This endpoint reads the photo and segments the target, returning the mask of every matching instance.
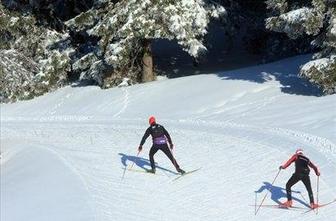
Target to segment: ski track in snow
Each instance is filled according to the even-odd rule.
[[[238,98],[241,98],[247,93],[243,93],[236,97],[216,106],[216,108],[212,109],[211,113],[204,114],[200,114],[197,118],[193,117],[188,119],[188,120],[201,119],[212,116],[215,114],[219,114],[226,113],[224,112],[230,113],[230,111],[237,111],[242,108],[254,105],[256,107],[253,109],[249,109],[249,114],[255,113],[261,110],[266,106],[273,103],[275,100],[282,96],[282,95],[275,96],[269,97],[265,97],[261,100],[239,104],[236,105],[231,103],[238,100]],[[246,113],[241,113],[240,115],[236,116],[232,115],[229,120],[233,121],[246,115]]]
[[[123,87],[122,90],[124,93],[124,99],[122,108],[116,113],[112,116],[115,118],[119,117],[127,108],[129,103],[129,92],[127,88]]]
[[[197,120],[172,120],[166,119],[162,122],[171,128],[170,132],[176,147],[175,155],[181,167],[190,170],[202,167],[200,171],[172,183],[175,176],[170,172],[157,171],[164,176],[154,176],[126,171],[125,178],[121,179],[124,166],[121,161],[120,154],[135,156],[137,147],[145,128],[141,125],[146,119],[109,120],[106,124],[97,124],[89,121],[75,122],[71,123],[71,127],[60,122],[31,123],[29,128],[21,127],[19,123],[7,122],[1,134],[10,139],[14,139],[27,137],[37,144],[57,153],[80,178],[94,202],[96,220],[129,220],[220,220],[224,218],[230,220],[281,220],[297,217],[297,211],[273,211],[269,214],[268,209],[261,208],[257,217],[254,216],[254,207],[247,206],[255,203],[255,191],[266,182],[270,182],[274,177],[279,165],[289,157],[290,152],[282,152],[290,147],[295,148],[298,144],[302,145],[312,153],[320,153],[311,158],[323,159],[325,156],[329,161],[320,167],[330,167],[332,171],[336,171],[335,164],[335,145],[326,139],[295,131],[278,128],[260,128],[253,126]],[[336,197],[335,182],[331,176],[321,177],[320,187],[322,191],[319,199],[327,201]],[[336,216],[335,208],[329,208],[321,209],[319,217],[312,213],[304,214],[303,219],[308,220],[323,220]],[[155,156],[159,166],[169,170],[174,171],[172,166],[161,152]],[[274,186],[284,187],[293,169],[284,170]],[[303,195],[308,198],[303,185],[297,184],[293,189],[302,191]],[[140,156],[148,159],[149,141]],[[124,107],[115,116],[119,115],[127,106],[128,95],[125,95]],[[274,204],[269,195],[264,204]],[[260,202],[266,191],[257,195]],[[293,195],[299,199],[304,201],[301,195]],[[240,210],[249,210],[249,213],[241,213]],[[142,162],[149,168],[148,161]],[[132,161],[126,161],[128,167]],[[333,156],[328,158],[329,153]],[[230,207],[226,206],[229,201]]]
[[[333,125],[329,122],[334,115],[329,112],[331,98],[315,98],[284,94],[275,79],[269,79],[266,83],[260,84],[238,81],[222,81],[213,76],[194,77],[151,83],[133,87],[100,91],[93,88],[81,89],[81,93],[73,88],[66,88],[35,100],[6,106],[8,113],[1,116],[1,156],[1,166],[6,165],[19,150],[5,147],[13,143],[21,148],[27,148],[25,144],[29,142],[29,147],[43,148],[57,155],[80,181],[88,194],[94,215],[96,221],[108,221],[117,220],[138,221],[161,220],[188,221],[257,220],[274,221],[293,220],[318,221],[333,220],[336,215],[335,204],[320,209],[318,216],[312,212],[303,215],[301,211],[261,208],[256,217],[254,203],[259,203],[268,191],[268,196],[263,204],[273,204],[286,198],[284,187],[294,170],[294,165],[281,171],[271,191],[267,190],[278,171],[278,167],[290,157],[298,147],[303,147],[306,153],[321,170],[319,200],[323,203],[336,198],[336,145],[332,141],[314,134],[322,134]],[[153,112],[162,114],[159,120],[171,134],[175,148],[173,153],[181,167],[187,171],[203,168],[194,173],[173,181],[176,177],[173,165],[161,151],[156,154],[155,159],[158,164],[157,175],[139,173],[126,170],[134,161],[139,143],[146,128],[147,120],[143,116],[149,115]],[[307,203],[308,196],[302,182],[293,187],[293,194],[295,206],[302,207]],[[149,168],[148,153],[152,142],[149,138],[134,165],[134,169]],[[311,178],[314,194],[316,198],[316,176],[312,170]],[[38,107],[43,107],[43,114],[39,114]],[[157,102],[159,107],[152,107],[152,102]],[[314,131],[309,129],[309,125],[315,125]],[[282,123],[282,119],[295,122]],[[326,137],[330,139],[330,133],[326,133]],[[312,131],[312,135],[303,131]],[[256,116],[254,120],[247,119]]]
[[[56,114],[58,109],[60,109],[63,105],[64,107],[65,102],[74,95],[75,91],[70,92],[72,93],[66,94],[66,95],[61,97],[58,103],[55,105],[54,106],[49,112],[49,115],[54,115]]]

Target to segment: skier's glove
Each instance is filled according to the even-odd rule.
[[[139,146],[138,149],[139,152],[142,151],[142,146]]]
[[[282,165],[279,167],[279,170],[284,169]]]
[[[315,174],[318,176],[320,176],[320,172],[319,171]]]

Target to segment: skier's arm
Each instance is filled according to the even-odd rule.
[[[264,185],[260,187],[259,190],[256,190],[255,193],[260,193],[264,191],[266,188],[267,190],[266,185]]]
[[[147,138],[149,137],[150,133],[150,128],[148,128],[143,136],[141,141],[139,147],[142,147],[144,144]]]
[[[280,167],[282,169],[286,169],[289,165],[290,167],[290,164],[294,162],[297,158],[297,156],[295,153],[289,160]]]
[[[173,145],[173,144],[170,136],[167,130],[163,127],[164,133],[164,134],[168,140],[168,144],[169,142],[171,149]]]
[[[319,176],[320,176],[320,172],[317,166],[315,166],[310,160],[308,166],[309,164],[309,168],[310,166],[313,170],[314,169],[316,175]]]

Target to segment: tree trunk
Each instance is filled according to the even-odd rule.
[[[153,70],[153,61],[151,47],[151,41],[146,39],[143,44],[144,46],[144,51],[142,61],[143,66],[142,75],[142,82],[146,82],[153,81],[155,80],[155,76]]]

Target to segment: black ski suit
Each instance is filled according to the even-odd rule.
[[[310,203],[314,203],[314,199],[309,175],[310,171],[309,167],[313,168],[317,176],[320,174],[318,169],[309,159],[309,158],[301,154],[294,154],[281,168],[286,169],[291,163],[295,162],[295,172],[288,181],[286,185],[287,198],[288,200],[292,200],[291,191],[291,187],[301,180],[305,186],[308,192]]]
[[[172,142],[171,138],[169,134],[163,126],[155,123],[148,128],[142,138],[141,143],[140,141],[140,146],[144,146],[143,145],[150,134],[152,137],[153,144],[150,150],[149,155],[152,170],[155,170],[155,164],[154,157],[155,153],[159,150],[163,151],[165,155],[169,158],[178,172],[180,171],[180,168],[169,149],[167,142],[168,142],[170,146],[172,146]]]

